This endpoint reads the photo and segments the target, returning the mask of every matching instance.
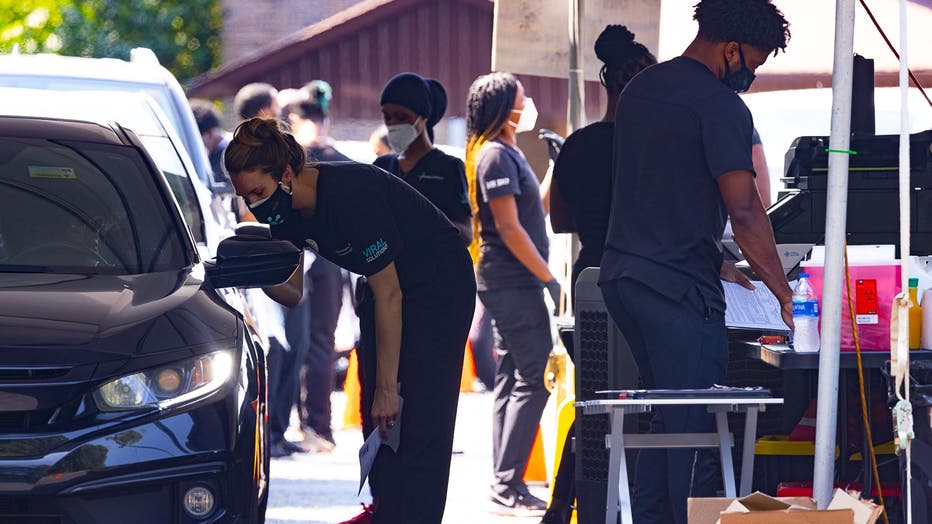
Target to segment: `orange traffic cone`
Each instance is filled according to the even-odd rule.
[[[476,378],[475,364],[472,350],[471,343],[467,340],[461,377],[460,392],[474,392],[475,390],[474,386]]]
[[[547,484],[547,475],[544,451],[540,428],[538,428],[534,444],[530,453],[527,465],[523,478],[525,482],[530,483],[534,482]]]
[[[358,362],[356,350],[354,348],[350,353],[350,359],[344,383],[344,392],[346,396],[346,402],[344,410],[343,423],[343,429],[359,428],[362,426],[361,411],[361,387],[358,376]]]

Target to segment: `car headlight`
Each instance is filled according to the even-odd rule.
[[[228,351],[219,351],[181,362],[141,371],[112,380],[99,387],[93,394],[99,408],[104,411],[113,411],[128,410],[150,407],[167,408],[173,405],[205,396],[218,389],[230,379],[234,370],[232,353]]]

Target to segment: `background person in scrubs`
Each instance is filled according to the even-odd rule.
[[[644,69],[656,63],[656,59],[645,46],[635,41],[635,35],[622,25],[608,25],[595,41],[595,53],[603,63],[599,77],[607,95],[606,111],[603,119],[573,132],[566,140],[555,163],[550,199],[551,205],[551,224],[554,231],[560,233],[578,233],[580,244],[579,256],[572,269],[571,297],[575,292],[575,285],[580,272],[587,267],[598,267],[602,257],[611,208],[612,188],[612,159],[615,110],[619,96],[630,80]],[[550,505],[541,524],[568,524],[575,495],[575,456],[570,445],[564,445]],[[575,422],[568,431],[567,436],[574,434]]]
[[[328,452],[335,446],[331,425],[331,394],[335,380],[335,334],[341,309],[344,290],[343,270],[323,257],[317,257],[305,274],[305,287],[307,291],[309,305],[308,326],[308,347],[302,363],[298,363],[301,369],[301,375],[298,405],[304,446],[311,451]],[[294,99],[282,108],[283,119],[289,123],[296,141],[306,149],[308,160],[330,162],[350,160],[334,147],[334,141],[329,135],[332,91],[327,81],[313,80],[297,91]]]
[[[387,130],[387,140],[395,153],[380,156],[373,164],[394,174],[416,189],[441,210],[457,229],[467,246],[472,240],[471,210],[468,198],[464,163],[457,158],[446,154],[433,146],[433,127],[443,118],[447,105],[447,95],[442,85],[436,80],[423,78],[415,73],[402,73],[392,78],[383,88],[380,99],[382,114]]]
[[[396,423],[400,412],[401,438],[397,454],[384,445],[380,450],[371,475],[381,487],[372,522],[379,524],[416,523],[440,524],[445,504],[464,346],[474,306],[475,284],[470,258],[455,228],[430,202],[398,178],[372,165],[352,163],[306,163],[306,152],[290,134],[282,131],[277,120],[256,119],[240,124],[225,154],[225,163],[238,194],[244,198],[259,221],[270,224],[273,237],[309,247],[346,270],[366,276],[371,287],[375,313],[375,333],[361,335],[375,337],[376,380],[363,386],[373,388],[371,405],[364,406],[383,435]],[[287,282],[264,291],[275,300],[290,307],[302,297],[303,273],[297,270]],[[405,404],[400,411],[399,388]]]
[[[493,319],[498,360],[495,380],[493,422],[493,463],[494,477],[490,497],[499,507],[517,512],[544,512],[546,503],[531,494],[522,478],[543,410],[549,396],[544,384],[544,371],[553,343],[549,313],[542,289],[546,287],[557,304],[561,290],[547,264],[549,248],[545,222],[545,203],[548,198],[516,142],[515,133],[534,130],[537,115],[533,101],[525,96],[523,87],[511,73],[494,73],[477,78],[469,90],[467,106],[467,164],[474,173],[481,237],[477,275],[479,298]]]

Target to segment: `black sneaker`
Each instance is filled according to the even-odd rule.
[[[282,458],[291,456],[293,452],[288,450],[283,446],[281,442],[277,442],[270,445],[270,454],[271,458]]]
[[[491,490],[490,498],[496,505],[499,510],[508,510],[506,514],[531,517],[539,516],[543,516],[547,507],[546,502],[536,497],[526,490],[519,490],[508,486],[504,491]]]
[[[281,447],[286,451],[290,453],[298,453],[302,454],[304,453],[308,453],[308,449],[297,443],[286,440],[281,441]]]

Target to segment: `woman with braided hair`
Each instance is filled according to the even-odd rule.
[[[522,479],[544,406],[549,396],[544,384],[544,370],[553,344],[549,313],[544,300],[544,286],[557,298],[560,289],[547,264],[549,247],[545,222],[547,191],[543,191],[515,139],[516,133],[534,129],[537,115],[532,99],[525,96],[523,86],[512,74],[499,72],[479,77],[470,87],[467,106],[467,180],[472,179],[471,197],[475,198],[481,242],[478,252],[477,281],[480,299],[493,320],[498,359],[494,385],[493,440],[494,481],[490,497],[502,510],[542,514],[547,504],[531,494]]]

